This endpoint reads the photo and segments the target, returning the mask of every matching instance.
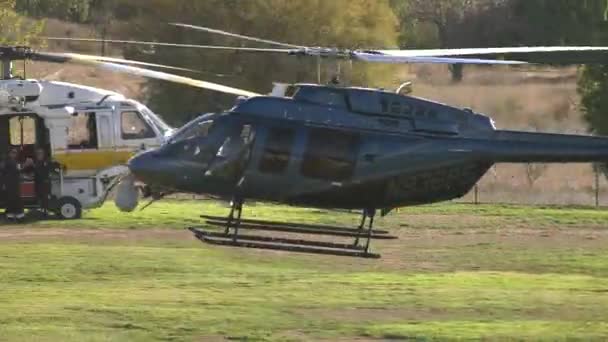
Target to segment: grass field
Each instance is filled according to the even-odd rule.
[[[199,213],[224,214],[228,209],[213,202],[184,202],[157,203],[143,213],[119,214],[110,206],[88,213],[83,221],[35,223],[17,227],[4,225],[0,229],[0,341],[133,341],[169,340],[184,341],[260,340],[329,341],[513,339],[520,340],[608,340],[608,211],[579,208],[535,208],[511,206],[475,206],[452,204],[405,209],[379,220],[379,227],[390,228],[400,240],[374,243],[374,250],[384,255],[379,261],[211,247],[200,244],[183,228],[196,223]],[[247,206],[245,216],[337,224],[355,224],[357,215],[263,205]]]

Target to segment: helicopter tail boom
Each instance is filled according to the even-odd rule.
[[[575,135],[505,131],[497,130],[492,138],[479,144],[482,153],[495,162],[506,163],[571,163],[608,162],[608,137],[602,137]]]

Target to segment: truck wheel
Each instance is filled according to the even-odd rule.
[[[79,201],[71,197],[65,197],[58,200],[57,206],[57,213],[61,219],[68,220],[78,219],[82,217],[82,206]]]

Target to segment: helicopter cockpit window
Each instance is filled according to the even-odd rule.
[[[89,149],[97,149],[98,147],[97,131],[96,114],[91,112],[86,113],[77,113],[71,116],[70,123],[68,130],[68,148],[72,150]]]
[[[157,137],[154,131],[151,127],[143,118],[139,112],[133,111],[126,111],[121,113],[121,121],[122,139],[127,140],[147,139]]]

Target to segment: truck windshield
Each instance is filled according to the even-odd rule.
[[[149,118],[149,119],[160,132],[163,136],[164,135],[172,129],[169,125],[168,125],[159,117],[157,115],[146,108],[142,108],[141,111],[145,116]]]

